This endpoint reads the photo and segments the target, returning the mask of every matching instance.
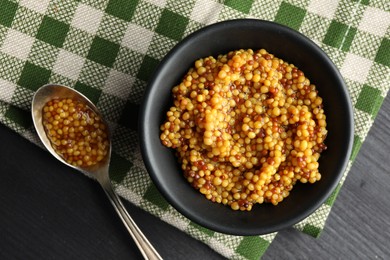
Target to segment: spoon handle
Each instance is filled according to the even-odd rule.
[[[162,258],[148,240],[142,232],[138,227],[127,211],[116,193],[115,193],[109,180],[105,180],[103,181],[99,181],[101,185],[111,202],[120,217],[137,246],[145,259],[150,260],[162,260]]]

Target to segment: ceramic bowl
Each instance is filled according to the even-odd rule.
[[[190,220],[209,229],[224,233],[238,235],[258,235],[274,232],[293,225],[307,217],[322,205],[336,187],[344,172],[350,156],[353,139],[353,116],[351,103],[347,88],[337,68],[323,51],[313,42],[303,35],[289,28],[272,22],[249,19],[227,21],[207,26],[193,33],[181,41],[166,55],[153,74],[146,88],[139,118],[139,132],[142,155],[147,169],[153,181],[161,193],[170,204]],[[322,179],[314,184],[296,184],[289,196],[276,206],[266,203],[254,206],[250,212],[233,211],[229,206],[211,202],[191,186],[184,177],[174,151],[162,145],[160,139],[160,126],[166,118],[166,112],[172,104],[171,89],[181,81],[183,76],[197,59],[211,55],[224,54],[240,48],[257,50],[263,48],[277,57],[295,65],[315,84],[322,98],[327,121],[328,136],[326,140],[327,150],[322,153],[319,162]]]

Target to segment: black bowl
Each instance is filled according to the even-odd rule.
[[[353,139],[353,117],[351,103],[346,86],[338,70],[324,52],[310,40],[301,34],[289,28],[272,22],[249,19],[226,21],[208,26],[188,36],[173,48],[161,62],[151,78],[146,90],[140,114],[139,129],[141,149],[146,167],[154,183],[169,203],[185,216],[191,220],[205,227],[219,232],[237,235],[257,235],[269,233],[291,226],[308,216],[324,202],[335,188],[343,174],[350,156]],[[166,112],[172,104],[171,89],[181,81],[183,76],[197,59],[211,55],[223,54],[241,48],[251,48],[255,50],[263,48],[278,57],[297,66],[316,85],[320,95],[323,99],[324,109],[327,116],[327,123],[328,135],[325,142],[328,148],[322,154],[319,161],[322,179],[314,184],[299,184],[294,187],[290,195],[276,207],[270,204],[255,205],[250,212],[233,211],[230,207],[211,202],[191,186],[184,177],[173,150],[163,146],[159,140],[160,132],[159,128],[166,117]]]

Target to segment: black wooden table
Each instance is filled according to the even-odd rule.
[[[58,162],[45,152],[0,124],[0,259],[142,259],[135,246],[99,185],[81,174],[77,173]],[[390,175],[390,95],[385,101],[372,129],[367,137],[333,208],[325,229],[320,238],[314,239],[291,228],[280,232],[262,259],[389,259],[390,253]],[[205,245],[129,203],[124,204],[146,235],[165,259],[224,259]]]

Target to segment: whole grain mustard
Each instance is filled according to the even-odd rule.
[[[196,189],[211,201],[229,205],[234,210],[250,211],[254,204],[268,202],[276,205],[289,195],[296,182],[313,183],[321,179],[318,160],[322,151],[326,149],[324,142],[327,134],[326,121],[322,101],[315,87],[301,70],[262,49],[255,52],[249,49],[232,51],[225,55],[220,55],[216,58],[210,56],[195,61],[194,67],[190,68],[180,84],[174,87],[172,91],[174,103],[166,114],[166,121],[162,124],[160,137],[162,144],[176,150],[186,179]]]
[[[68,163],[75,166],[82,167],[92,166],[103,160],[109,151],[108,130],[100,117],[90,108],[85,104],[77,100],[67,98],[65,99],[54,99],[47,102],[43,108],[43,125],[48,138],[55,152],[63,158]]]

